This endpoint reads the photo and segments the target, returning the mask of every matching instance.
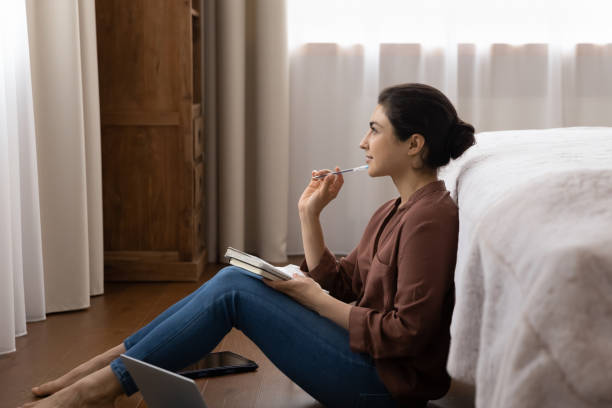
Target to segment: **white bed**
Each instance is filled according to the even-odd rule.
[[[612,128],[563,128],[559,129],[490,132],[477,133],[477,144],[440,174],[459,206],[460,232],[456,275],[456,302],[451,331],[452,338],[448,369],[453,378],[476,386],[476,407],[612,407]]]

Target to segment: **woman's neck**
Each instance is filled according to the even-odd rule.
[[[438,181],[437,175],[437,171],[427,171],[417,172],[411,171],[398,176],[392,176],[393,181],[400,195],[401,199],[400,206],[407,202],[414,192],[426,185],[432,182]]]

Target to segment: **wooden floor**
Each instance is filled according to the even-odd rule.
[[[0,356],[0,408],[13,408],[26,402],[35,400],[30,391],[31,387],[56,378],[82,362],[118,344],[138,328],[146,324],[169,306],[190,293],[213,276],[224,265],[209,265],[199,283],[105,283],[105,294],[91,298],[91,308],[80,311],[50,314],[45,321],[28,324],[28,334],[16,339],[17,349],[15,353]],[[258,371],[214,378],[196,380],[208,406],[213,408],[224,407],[306,407],[313,408],[322,406],[277,369],[250,340],[239,331],[231,330],[214,351],[226,350],[233,351],[255,361],[259,366]],[[454,382],[449,393],[444,399],[430,403],[428,407],[447,408],[474,408],[474,389]],[[142,408],[146,406],[139,393],[129,398],[123,397],[118,398],[115,405],[119,408]],[[299,263],[299,259],[289,259],[293,263]]]
[[[30,387],[55,378],[84,361],[118,344],[136,329],[144,325],[169,306],[197,288],[216,273],[220,266],[210,265],[199,283],[105,283],[105,295],[92,297],[90,308],[82,311],[50,314],[45,321],[28,324],[28,334],[17,339],[17,352],[0,356],[0,408],[16,407],[25,402],[35,400],[30,391]],[[231,375],[216,378],[196,380],[209,407],[322,407],[318,403],[277,369],[250,340],[239,331],[232,330],[217,347],[215,351],[224,350],[233,351],[255,361],[260,366],[256,372]],[[139,393],[129,398],[121,397],[116,401],[116,407],[147,407]]]

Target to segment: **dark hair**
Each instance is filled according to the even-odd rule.
[[[423,157],[426,165],[433,169],[446,165],[451,158],[456,159],[466,150],[475,143],[473,126],[459,119],[456,111],[452,104],[444,94],[435,88],[427,85],[416,83],[398,85],[386,88],[379,95],[378,102],[383,108],[392,125],[399,140],[404,141],[408,139],[416,132],[424,136],[428,152]]]

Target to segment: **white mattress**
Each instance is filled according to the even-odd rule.
[[[488,132],[477,134],[477,144],[440,173],[459,206],[460,228],[456,273],[456,302],[451,329],[452,338],[448,369],[452,377],[477,385],[476,404],[481,407],[601,407],[612,407],[612,128],[565,128],[558,129]]]

